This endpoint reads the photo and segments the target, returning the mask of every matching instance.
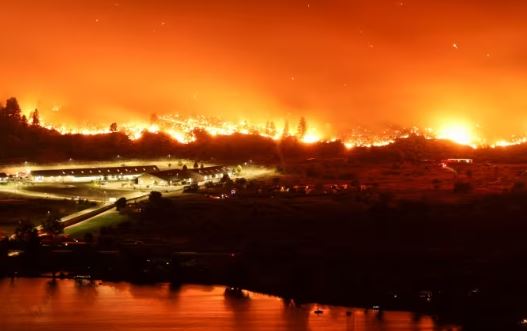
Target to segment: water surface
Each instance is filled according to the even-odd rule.
[[[435,325],[433,319],[427,316],[419,316],[406,312],[380,312],[371,310],[311,305],[305,305],[300,308],[289,305],[279,298],[255,293],[247,292],[248,298],[234,298],[224,295],[225,287],[219,286],[184,285],[178,288],[172,288],[169,284],[151,285],[134,285],[127,283],[113,283],[101,282],[81,284],[72,280],[58,280],[22,278],[18,279],[0,279],[0,331],[44,331],[123,330],[144,331],[167,330],[201,330],[230,331],[253,330],[257,331],[270,330],[300,331],[305,330],[320,331],[325,330],[382,331],[411,330],[415,331],[436,330],[460,330],[455,328],[439,327]],[[313,312],[320,307],[324,313],[318,316]]]

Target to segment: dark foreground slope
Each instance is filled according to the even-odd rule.
[[[160,198],[129,210],[131,221],[112,229],[103,229],[95,242],[74,248],[32,248],[26,259],[8,263],[7,273],[16,270],[50,271],[68,270],[104,278],[149,281],[168,280],[178,282],[222,283],[277,294],[299,303],[309,301],[370,306],[378,305],[383,309],[407,309],[435,314],[440,321],[463,323],[467,329],[505,330],[519,327],[527,309],[524,299],[527,294],[527,246],[525,242],[527,205],[525,193],[485,197],[458,204],[432,204],[423,202],[391,201],[381,195],[356,193],[334,196],[292,197],[246,197],[242,199],[216,200],[195,196],[170,200]]]

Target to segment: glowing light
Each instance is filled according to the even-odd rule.
[[[393,143],[399,139],[405,139],[415,135],[429,139],[443,139],[477,148],[484,146],[493,148],[504,147],[527,143],[527,135],[513,136],[508,139],[500,139],[493,142],[487,142],[475,134],[474,127],[466,122],[454,121],[446,121],[437,129],[412,127],[401,129],[386,129],[381,132],[373,132],[363,128],[357,128],[345,135],[335,136],[328,136],[318,131],[317,123],[310,123],[308,131],[299,141],[306,144],[311,144],[319,142],[334,142],[338,140],[342,141],[346,149],[352,149],[358,147],[382,147]],[[201,129],[212,137],[221,136],[227,136],[235,134],[250,135],[256,135],[277,141],[284,138],[283,129],[274,127],[270,129],[268,123],[254,123],[244,120],[236,122],[231,122],[202,116],[182,118],[178,115],[165,115],[160,117],[157,123],[149,124],[145,122],[131,122],[119,124],[119,132],[126,135],[132,140],[138,140],[146,133],[162,133],[166,134],[176,141],[184,144],[194,142],[196,138],[193,133],[195,129]],[[41,117],[41,125],[46,128],[55,130],[62,134],[77,134],[88,135],[111,134],[109,127],[80,127],[54,126]],[[286,136],[291,137],[292,133]]]
[[[153,133],[159,133],[160,131],[160,127],[158,125],[154,124],[153,124],[148,127],[148,132]]]
[[[449,140],[459,144],[466,145],[473,145],[477,141],[477,137],[474,134],[472,128],[468,125],[464,123],[459,122],[457,123],[450,123],[446,124],[439,129],[437,133],[437,138],[442,139]]]
[[[345,142],[344,145],[346,149],[351,149],[355,147],[355,145],[351,142]]]
[[[313,131],[309,131],[303,136],[302,141],[303,142],[307,144],[310,144],[318,142],[322,140],[320,136],[315,132]]]
[[[195,139],[189,139],[188,135],[182,132],[174,130],[167,130],[167,132],[172,138],[181,143],[187,143]]]
[[[493,148],[500,147],[506,147],[513,146],[521,144],[527,143],[527,137],[513,137],[513,139],[509,140],[498,140],[493,144],[489,146]]]

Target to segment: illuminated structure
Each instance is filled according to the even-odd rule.
[[[473,159],[463,158],[455,158],[457,159],[452,158],[450,159],[442,160],[442,162],[440,163],[447,164],[473,164]]]
[[[473,159],[469,159],[462,158],[458,159],[450,159],[442,160],[440,165],[444,168],[446,168],[467,167],[473,165]]]
[[[142,174],[159,171],[158,167],[154,165],[147,165],[145,166],[136,166],[114,167],[90,168],[55,169],[47,170],[36,170],[31,172],[30,177],[32,181],[37,182],[81,182],[104,181],[119,181],[134,180]]]
[[[145,173],[137,178],[137,184],[143,186],[164,186],[171,185],[187,181],[195,183],[205,181],[212,181],[221,179],[225,174],[230,175],[230,171],[226,168],[222,166],[214,166],[195,169],[177,169]]]

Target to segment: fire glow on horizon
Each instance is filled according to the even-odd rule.
[[[185,144],[195,141],[194,130],[199,129],[203,130],[212,137],[219,136],[227,136],[235,134],[248,135],[256,135],[277,141],[287,137],[295,137],[304,144],[311,144],[323,142],[341,141],[348,150],[357,147],[376,147],[389,145],[398,139],[407,138],[411,135],[423,136],[428,139],[434,139],[447,140],[462,145],[470,146],[474,148],[485,147],[504,147],[527,143],[527,136],[514,136],[509,139],[501,139],[490,142],[478,135],[475,125],[462,121],[449,120],[439,124],[436,129],[430,128],[388,129],[378,133],[359,128],[350,133],[340,136],[325,134],[319,129],[317,124],[309,123],[304,134],[299,133],[297,129],[287,129],[283,127],[275,127],[274,121],[270,128],[269,123],[254,123],[244,120],[236,122],[208,118],[203,116],[197,117],[182,117],[178,115],[165,115],[158,118],[156,123],[140,122],[131,122],[119,124],[118,131],[125,134],[132,140],[139,140],[145,132],[166,134],[176,141]],[[43,127],[55,130],[62,134],[77,134],[88,135],[107,134],[111,133],[109,126],[105,128],[94,126],[90,127],[58,126],[46,122]]]
[[[339,138],[349,146],[383,143],[406,133],[380,129],[366,132],[357,126],[377,127],[386,123],[405,127],[432,128],[436,135],[466,144],[503,146],[520,141],[527,130],[524,92],[527,74],[525,36],[527,3],[515,0],[491,1],[310,1],[309,5],[299,0],[257,2],[237,0],[227,1],[106,1],[17,0],[3,2],[3,12],[8,13],[0,22],[0,41],[10,50],[2,56],[1,100],[14,96],[42,111],[48,123],[73,125],[62,132],[107,132],[106,124],[114,121],[137,137],[150,123],[126,123],[139,119],[147,119],[148,113],[218,116],[233,120],[234,129],[213,124],[208,128],[217,134],[248,131],[238,119],[256,121],[275,120],[279,131],[283,128],[283,118],[290,118],[291,134],[295,136],[296,122],[303,115],[310,121],[304,140],[310,142]],[[180,141],[188,141],[187,130],[169,127],[170,134]],[[265,124],[254,124],[265,135]],[[453,119],[445,126],[440,120],[447,117]]]

